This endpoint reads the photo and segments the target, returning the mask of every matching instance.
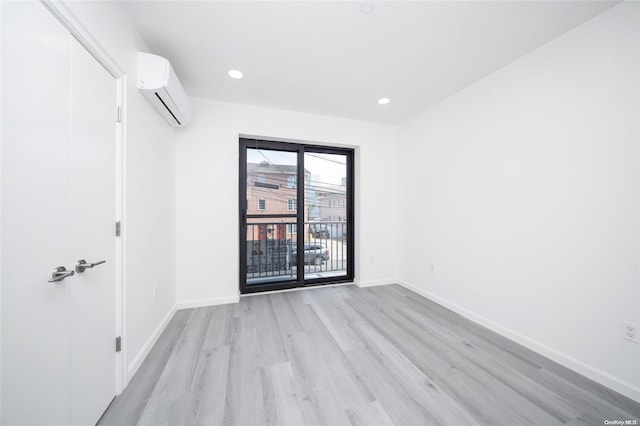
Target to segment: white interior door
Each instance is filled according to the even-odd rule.
[[[115,203],[116,82],[102,67],[39,2],[0,2],[2,41],[2,193],[2,284],[2,424],[17,425],[95,424],[115,394],[115,237],[114,233]],[[80,258],[90,263],[105,260],[102,264],[55,283],[48,282],[54,267],[63,266],[72,271]]]
[[[69,34],[40,3],[0,2],[2,9],[2,214],[2,406],[3,424],[68,424],[69,394],[65,389],[69,382],[69,279],[56,283],[47,282],[54,266],[69,266],[68,148],[70,131],[69,116],[71,57]]]
[[[69,152],[70,258],[75,262],[83,259],[88,263],[106,262],[77,273],[70,282],[70,311],[71,425],[95,424],[115,395],[115,304],[115,226],[116,208],[115,199],[116,97],[117,91],[116,80],[73,38],[71,45],[72,65],[70,147]]]

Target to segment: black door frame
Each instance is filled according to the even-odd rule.
[[[272,141],[267,140],[244,138],[240,137],[239,168],[239,267],[240,293],[244,294],[276,290],[350,282],[354,280],[355,263],[354,232],[355,207],[354,202],[354,149],[314,145],[310,144]],[[308,152],[312,153],[345,155],[347,172],[346,192],[347,238],[347,270],[345,275],[331,277],[310,279],[304,280],[304,267],[298,267],[296,279],[268,282],[257,284],[247,285],[247,218],[255,218],[247,216],[247,148],[276,150],[297,153],[297,206],[303,206],[289,217],[295,217],[297,226],[297,247],[303,247],[305,238],[304,225],[305,188],[304,171],[304,154]],[[297,250],[296,265],[303,265],[304,250]],[[265,214],[256,216],[266,218],[273,215]],[[278,217],[287,217],[290,215],[274,215]]]

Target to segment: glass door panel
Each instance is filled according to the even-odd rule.
[[[295,261],[292,257],[293,249],[297,242],[297,201],[298,153],[293,152],[256,148],[246,148],[246,282],[247,286],[279,281],[297,280],[297,272],[295,268]]]
[[[304,157],[305,171],[308,177],[305,181],[305,215],[304,276],[305,280],[322,278],[343,276],[347,274],[348,255],[347,238],[348,233],[347,206],[347,189],[348,185],[347,166],[347,155],[311,152],[305,152]]]

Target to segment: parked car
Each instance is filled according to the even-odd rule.
[[[312,223],[309,227],[309,232],[313,238],[320,238],[327,239],[331,237],[330,230],[328,224],[324,223]]]
[[[326,246],[322,244],[306,243],[304,246],[304,263],[307,264],[321,265],[330,258],[330,253]],[[293,245],[291,253],[291,263],[294,267],[297,263],[297,247]]]

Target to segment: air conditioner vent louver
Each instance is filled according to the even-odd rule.
[[[187,96],[175,73],[168,60],[159,56],[141,52],[138,52],[138,72],[137,87],[171,127],[181,127],[188,124],[191,118],[191,107]]]
[[[180,121],[176,118],[173,112],[168,108],[166,104],[158,93],[156,91],[155,95],[165,108],[171,115],[180,127],[181,125]]]

